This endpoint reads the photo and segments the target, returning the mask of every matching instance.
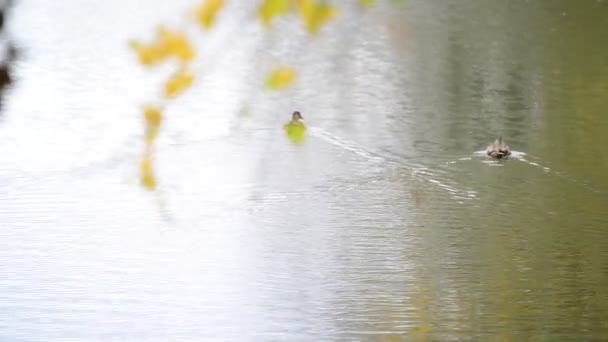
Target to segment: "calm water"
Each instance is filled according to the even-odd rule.
[[[5,23],[20,53],[13,66],[13,84],[4,91],[0,130],[0,341],[349,341],[472,340],[553,341],[608,340],[608,148],[608,1],[421,1],[410,0],[400,9],[386,2],[365,13],[343,1],[340,18],[312,40],[294,18],[282,20],[268,33],[252,17],[255,4],[230,4],[212,32],[203,34],[189,27],[200,51],[197,85],[169,107],[156,158],[160,188],[153,194],[139,187],[138,166],[144,136],[139,106],[155,97],[168,67],[150,73],[137,65],[126,43],[131,38],[147,38],[158,21],[180,26],[192,1],[30,1],[18,1]],[[260,87],[272,65],[293,64],[299,72],[298,85],[278,95]],[[281,128],[294,109],[301,110],[311,129],[304,145],[290,144]],[[500,134],[522,157],[497,163],[475,153]]]

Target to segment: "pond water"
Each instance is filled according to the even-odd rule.
[[[196,86],[168,105],[155,157],[159,186],[157,192],[148,192],[139,185],[138,170],[143,148],[142,104],[155,99],[169,67],[148,71],[138,65],[127,43],[132,38],[149,38],[158,22],[180,27],[192,1],[17,1],[4,24],[19,53],[12,67],[12,84],[3,91],[0,133],[0,341],[213,341],[608,340],[608,31],[608,0],[433,1],[381,2],[363,12],[351,2],[337,2],[341,15],[315,38],[308,37],[295,17],[282,19],[266,32],[255,19],[255,2],[229,2],[212,32],[186,26],[199,50]],[[276,94],[263,88],[263,80],[273,65],[292,64],[299,74],[295,86]],[[301,111],[309,128],[304,144],[292,144],[281,129],[293,110]],[[517,152],[513,159],[493,161],[478,152],[500,135]]]

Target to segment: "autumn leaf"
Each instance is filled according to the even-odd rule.
[[[201,5],[196,11],[196,17],[199,23],[203,28],[207,30],[211,28],[215,21],[217,15],[219,11],[223,8],[224,4],[224,0],[205,0]]]
[[[287,14],[289,10],[290,0],[264,0],[258,11],[258,15],[264,26],[268,27],[272,22],[275,17],[278,16]]]
[[[369,7],[374,5],[375,4],[375,0],[359,0],[359,3],[361,7]]]
[[[159,63],[170,57],[175,57],[184,63],[190,62],[194,58],[195,54],[194,50],[184,34],[176,31],[173,31],[161,26],[157,31],[157,35],[154,41],[149,44],[144,44],[137,41],[131,41],[130,44],[131,48],[136,52],[141,64],[147,66],[151,66]]]
[[[158,128],[162,122],[162,114],[159,108],[151,105],[149,105],[145,107],[144,112],[144,116],[146,123],[147,126],[154,127]]]
[[[159,63],[166,59],[168,56],[165,50],[155,44],[147,45],[141,43],[137,41],[131,41],[130,46],[136,53],[140,63],[146,66],[151,66]]]
[[[182,92],[191,87],[194,81],[194,74],[189,71],[185,69],[180,69],[166,82],[165,87],[165,96],[168,98],[174,98],[181,94]]]
[[[158,37],[158,43],[161,49],[168,55],[174,56],[184,63],[190,62],[195,56],[195,52],[187,38],[182,32],[173,31],[161,26],[159,28],[157,33]]]
[[[150,155],[146,155],[142,161],[140,165],[140,169],[141,183],[144,188],[151,191],[156,189],[157,185],[156,179],[154,173],[152,160]]]
[[[266,81],[266,86],[273,90],[281,90],[286,88],[293,83],[296,77],[296,72],[291,68],[287,67],[283,67],[275,70],[270,74]]]
[[[337,14],[337,9],[324,1],[306,0],[298,0],[298,8],[307,30],[310,34],[314,35],[318,34],[322,26],[334,19]]]
[[[161,111],[156,107],[148,105],[144,110],[144,116],[146,131],[146,142],[149,144],[153,142],[158,134],[163,117]]]

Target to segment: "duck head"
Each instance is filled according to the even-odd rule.
[[[300,112],[298,111],[294,111],[292,115],[292,121],[296,121],[303,120],[303,118]]]

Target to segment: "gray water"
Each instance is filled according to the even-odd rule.
[[[0,128],[0,341],[241,341],[608,340],[608,57],[608,1],[408,1],[401,7],[386,1],[365,12],[346,2],[339,2],[340,16],[315,39],[308,37],[295,17],[281,20],[268,32],[254,19],[255,2],[230,2],[213,31],[203,33],[188,25],[199,52],[196,86],[168,106],[155,157],[159,187],[154,193],[140,187],[138,175],[143,146],[142,104],[154,99],[170,67],[149,71],[138,65],[126,42],[150,37],[158,22],[181,26],[192,1],[17,1],[6,24],[20,52],[13,66],[14,83],[4,92]],[[299,74],[295,86],[277,94],[263,89],[263,81],[272,65],[292,64]],[[302,112],[309,127],[306,142],[297,146],[288,140],[281,128],[294,109]],[[501,134],[518,154],[507,161],[493,162],[477,152]]]

